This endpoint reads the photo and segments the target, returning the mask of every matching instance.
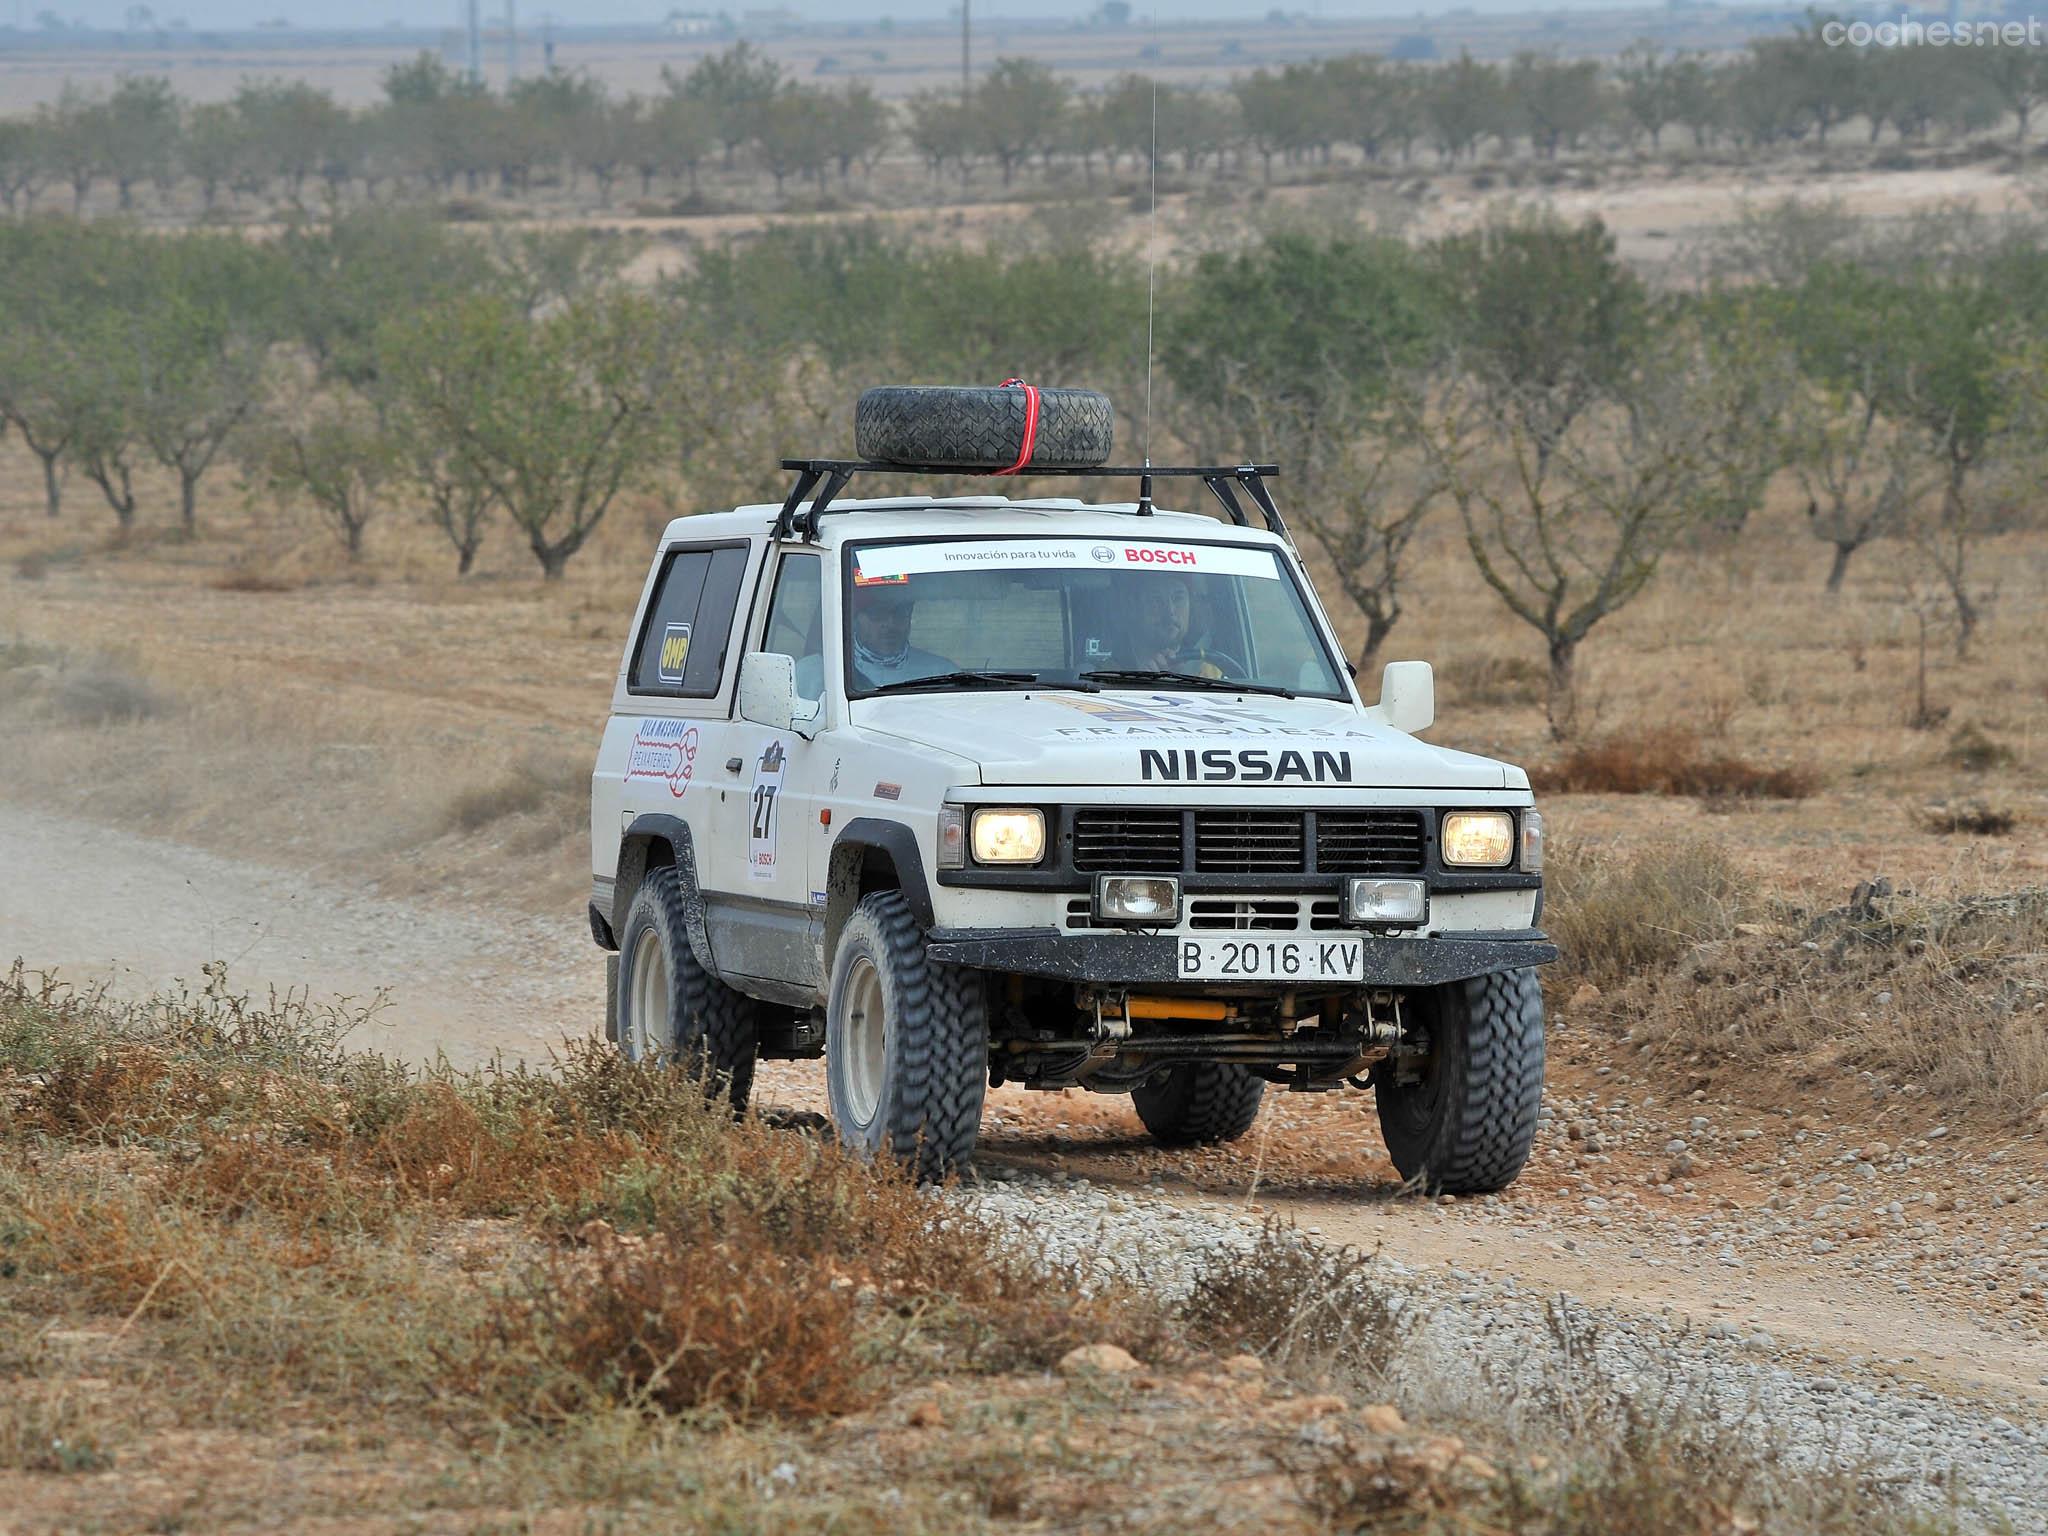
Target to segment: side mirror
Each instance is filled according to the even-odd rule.
[[[741,718],[777,731],[792,730],[798,715],[794,674],[795,662],[789,655],[769,652],[754,652],[743,655],[739,677],[738,712]]]
[[[1429,728],[1434,719],[1434,696],[1433,669],[1429,663],[1420,661],[1389,662],[1383,670],[1378,710],[1384,721],[1395,729],[1411,735]]]

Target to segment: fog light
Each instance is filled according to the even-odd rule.
[[[1180,884],[1176,878],[1152,876],[1125,877],[1098,875],[1095,883],[1093,909],[1097,920],[1165,927],[1178,921],[1180,908]]]
[[[1346,884],[1345,917],[1349,923],[1418,926],[1426,920],[1428,913],[1428,896],[1425,882],[1413,879],[1352,878]]]

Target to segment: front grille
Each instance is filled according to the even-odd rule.
[[[1363,874],[1418,874],[1425,868],[1425,835],[1423,815],[1419,811],[1366,809],[1362,810],[1324,810],[1317,814],[1316,840],[1318,869],[1324,873]]]
[[[1197,811],[1195,870],[1202,873],[1295,873],[1304,870],[1304,835],[1302,813],[1282,810]]]
[[[1184,843],[1187,814],[1177,808],[1092,806],[1076,809],[1073,822],[1073,869],[1082,872],[1272,875],[1311,873],[1308,824],[1303,812],[1281,808],[1194,810],[1192,861]],[[1427,868],[1427,815],[1415,809],[1326,809],[1313,812],[1313,872],[1340,875],[1420,875]]]
[[[1298,927],[1300,903],[1294,898],[1198,898],[1190,899],[1188,925],[1191,930],[1264,931],[1293,931]]]
[[[1181,869],[1183,856],[1182,813],[1173,809],[1130,807],[1087,807],[1075,812],[1073,840],[1073,865],[1077,871],[1110,871],[1126,873],[1175,873]]]

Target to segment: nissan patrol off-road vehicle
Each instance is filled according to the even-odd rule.
[[[1109,469],[1109,402],[1087,391],[871,389],[856,410],[858,460],[796,460],[786,501],[673,520],[664,531],[635,617],[592,782],[593,935],[611,955],[610,1031],[626,1054],[697,1070],[743,1106],[758,1058],[824,1057],[830,1110],[842,1143],[940,1177],[970,1156],[989,1085],[1129,1092],[1148,1132],[1169,1145],[1228,1141],[1252,1126],[1265,1089],[1371,1088],[1394,1166],[1423,1189],[1470,1193],[1507,1185],[1527,1161],[1540,1100],[1545,1026],[1534,967],[1556,956],[1540,929],[1542,824],[1520,769],[1415,739],[1433,721],[1433,677],[1420,661],[1388,664],[1374,706],[1363,703],[1266,484],[1273,466]],[[843,499],[851,478],[909,471],[1113,475],[1140,481],[1135,504],[976,496]],[[1204,482],[1229,521],[1153,508],[1155,480]]]

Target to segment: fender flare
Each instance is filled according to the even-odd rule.
[[[703,904],[695,867],[694,843],[689,826],[680,817],[651,813],[637,816],[622,837],[612,899],[612,930],[618,931],[647,872],[649,846],[656,841],[666,842],[673,851],[684,907],[686,935],[695,960],[707,971],[718,976],[708,939]]]
[[[859,872],[869,850],[880,852],[890,860],[900,888],[921,931],[930,931],[935,921],[931,891],[915,834],[907,825],[877,817],[854,817],[841,828],[833,841],[825,884],[827,905],[824,915],[825,973],[829,978],[837,940],[860,897]]]

